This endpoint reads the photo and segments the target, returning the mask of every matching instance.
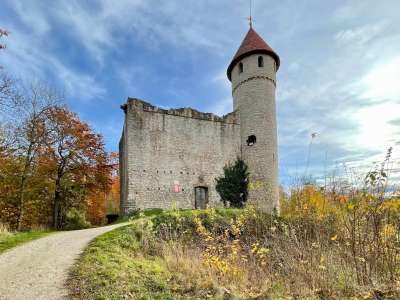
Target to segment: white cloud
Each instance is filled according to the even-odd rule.
[[[79,43],[85,47],[102,68],[106,53],[111,50],[118,51],[121,44],[125,44],[127,36],[131,35],[133,41],[139,42],[150,49],[161,51],[163,43],[175,47],[196,48],[201,47],[208,50],[215,49],[221,50],[221,46],[226,37],[208,26],[204,26],[204,22],[210,22],[211,18],[200,17],[196,8],[205,9],[204,3],[185,3],[170,1],[161,2],[140,0],[123,0],[113,1],[103,0],[88,3],[76,0],[56,1],[49,3],[34,1],[28,2],[20,0],[15,0],[9,3],[22,23],[35,35],[48,33],[52,26],[51,22],[56,22],[65,28],[66,33],[73,35]],[[183,9],[185,13],[181,14]]]
[[[400,58],[398,54],[400,43],[398,9],[400,2],[393,0],[380,4],[370,0],[355,2],[346,0],[343,6],[333,2],[325,3],[315,0],[293,4],[289,0],[284,0],[283,4],[258,1],[255,17],[257,30],[281,54],[282,64],[278,76],[279,141],[281,146],[290,148],[290,155],[286,155],[284,163],[305,162],[304,157],[299,157],[308,146],[310,133],[315,131],[320,133],[314,144],[319,151],[312,154],[319,166],[323,165],[325,151],[329,152],[330,160],[353,161],[376,159],[377,149],[383,153],[399,131],[399,126],[393,123],[398,106],[400,91]],[[228,1],[205,0],[201,1],[100,0],[96,1],[30,1],[14,0],[8,2],[18,17],[3,25],[13,33],[7,40],[8,49],[0,55],[1,64],[11,73],[26,77],[49,78],[60,82],[72,98],[86,100],[104,96],[107,91],[103,84],[97,80],[96,76],[102,77],[110,71],[117,81],[118,89],[122,84],[130,95],[147,95],[141,88],[164,88],[159,99],[150,99],[156,103],[162,99],[171,99],[168,89],[172,87],[175,93],[187,95],[194,92],[186,89],[173,74],[152,72],[148,62],[130,61],[129,55],[135,55],[134,51],[148,51],[161,56],[167,51],[173,52],[186,51],[202,55],[206,52],[221,57],[228,62],[234,52],[247,28],[245,20],[247,5],[244,0],[235,5]],[[231,88],[224,69],[215,75],[203,76],[207,82],[197,82],[203,87],[209,86],[222,96],[203,110],[222,115],[232,110]],[[72,65],[48,46],[56,40],[51,35],[59,31],[75,42],[71,46],[88,51],[81,56],[90,61],[92,71],[87,71],[76,64]],[[105,125],[99,125],[110,137],[116,134]],[[169,106],[172,102],[162,102],[159,106]],[[125,62],[117,61],[121,53]],[[94,64],[98,68],[95,75],[93,69]],[[166,77],[170,85],[163,85]],[[206,103],[211,103],[212,94]],[[318,170],[313,165],[309,170]],[[308,8],[312,6],[318,13]],[[139,81],[150,83],[141,85]]]
[[[400,56],[399,56],[380,64],[373,66],[369,72],[362,79],[360,84],[363,88],[364,92],[363,91],[362,96],[370,99],[389,99],[393,101],[400,101]]]
[[[105,95],[107,90],[102,86],[96,82],[96,81],[92,76],[73,71],[62,64],[58,59],[52,58],[52,65],[55,69],[55,72],[58,76],[58,78],[63,85],[67,92],[67,96],[72,98],[74,98],[70,100],[79,101],[85,101],[95,99]]]
[[[228,80],[226,71],[225,69],[223,70],[215,75],[216,76],[212,77],[212,83],[216,83],[218,85],[224,90],[230,93],[231,91],[231,82]]]
[[[340,43],[340,44],[344,44],[355,43],[359,45],[363,45],[373,39],[377,36],[382,33],[385,28],[387,24],[386,22],[380,22],[375,24],[369,24],[339,31],[335,36],[336,41]]]
[[[42,47],[42,41],[31,34],[20,30],[14,25],[10,24],[6,26],[12,33],[7,40],[7,51],[2,53],[0,65],[4,65],[4,70],[12,75],[25,81],[30,81],[39,80],[45,82],[49,80],[54,81],[59,84],[60,88],[66,91],[66,97],[73,97],[75,101],[82,101],[89,100],[104,94],[105,90],[92,76],[73,69],[69,67],[63,62],[62,58],[57,57],[55,53],[49,51],[44,47]]]
[[[16,13],[20,19],[31,32],[33,31],[35,35],[42,35],[47,33],[51,28],[51,26],[46,18],[43,18],[43,8],[32,1],[23,1],[25,2],[17,1],[11,2]]]

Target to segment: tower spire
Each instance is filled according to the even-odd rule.
[[[249,24],[250,28],[252,28],[253,23],[252,12],[252,0],[249,0],[250,4],[249,2],[249,18],[248,16]]]

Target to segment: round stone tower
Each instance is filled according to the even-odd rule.
[[[250,175],[249,196],[248,201],[266,212],[279,211],[278,163],[277,148],[277,131],[275,94],[276,86],[276,73],[280,64],[280,58],[271,48],[251,27],[227,70],[227,76],[231,82],[234,106],[234,110],[238,110],[240,119],[241,135],[241,154],[249,169]]]

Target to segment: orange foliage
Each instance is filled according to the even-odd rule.
[[[63,198],[64,188],[63,181],[72,179],[74,184],[79,183],[83,189],[85,202],[87,209],[87,216],[94,224],[100,224],[104,220],[105,214],[105,196],[108,192],[111,186],[111,178],[112,166],[110,163],[110,158],[104,150],[104,145],[102,136],[93,132],[89,125],[79,120],[77,115],[63,108],[57,107],[53,109],[49,110],[48,119],[49,119],[50,139],[51,143],[48,149],[55,164],[55,190],[54,199],[55,207],[54,213],[55,226],[62,224],[62,218],[68,208],[69,203]]]
[[[104,223],[105,219],[106,209],[105,205],[106,199],[106,195],[104,192],[98,191],[93,191],[88,194],[86,198],[87,212],[87,216],[90,223],[93,224],[100,225]]]
[[[55,228],[61,228],[66,224],[68,211],[73,208],[84,213],[90,222],[97,225],[105,222],[106,202],[110,197],[115,201],[117,175],[116,170],[118,163],[115,154],[108,155],[104,148],[104,144],[102,136],[94,132],[87,123],[81,121],[76,114],[63,107],[53,106],[44,112],[40,133],[41,139],[36,141],[34,154],[29,160],[29,167],[25,173],[21,173],[28,157],[23,150],[16,151],[11,146],[8,150],[0,147],[0,222],[7,223],[12,227],[29,228],[43,225],[48,227],[51,223]],[[21,191],[21,179],[24,175],[26,179],[23,190]],[[19,200],[19,195],[23,195],[23,202]],[[16,226],[19,219],[21,226]]]

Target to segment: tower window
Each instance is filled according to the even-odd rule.
[[[259,56],[258,59],[258,67],[264,67],[263,57],[261,56]]]
[[[253,146],[256,142],[256,137],[255,135],[252,135],[248,136],[247,142],[246,140],[248,146]]]
[[[243,73],[243,68],[244,70],[243,64],[241,61],[239,64],[239,74],[242,73]]]

